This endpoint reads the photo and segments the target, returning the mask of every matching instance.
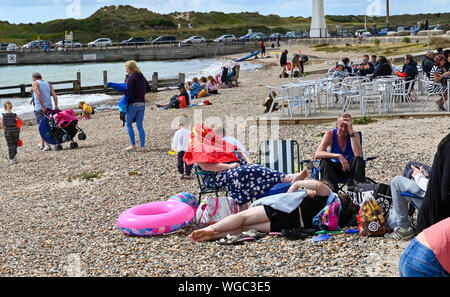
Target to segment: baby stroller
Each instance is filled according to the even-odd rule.
[[[78,143],[74,141],[75,136],[79,131],[78,138],[80,140],[86,140],[86,135],[82,129],[77,126],[78,120],[72,109],[67,109],[63,111],[50,110],[46,113],[40,122],[39,129],[41,136],[47,143],[55,145],[55,150],[62,150],[62,143],[66,142],[70,142],[70,149],[74,149],[78,147]]]

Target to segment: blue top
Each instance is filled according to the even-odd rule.
[[[39,90],[42,96],[43,101],[46,108],[47,109],[51,109],[53,108],[51,98],[51,91],[48,82],[41,80],[37,80],[37,81],[39,85]],[[43,109],[41,105],[38,97],[36,93],[34,91],[33,96],[33,97],[35,105],[35,111],[39,111]]]
[[[371,67],[367,70],[363,69],[358,71],[358,75],[361,76],[367,76],[369,74],[373,74],[375,70],[375,67],[372,62],[368,62],[368,65]],[[364,66],[364,63],[361,63],[360,66]]]
[[[190,92],[192,97],[197,97],[200,92],[202,89],[202,87],[200,83],[199,82],[195,82],[197,83],[192,84]]]
[[[343,155],[349,163],[354,158],[354,154],[352,149],[351,140],[350,136],[347,136],[347,140],[345,148],[345,151],[342,151],[339,146],[337,136],[337,129],[333,129],[333,137],[332,142],[331,153],[334,153]],[[337,163],[340,162],[338,159],[331,159],[332,161]]]

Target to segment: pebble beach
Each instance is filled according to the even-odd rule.
[[[119,215],[128,208],[153,201],[163,201],[180,192],[198,193],[197,180],[180,180],[176,169],[177,157],[169,154],[172,137],[178,127],[176,119],[184,115],[192,119],[200,114],[204,118],[219,118],[225,123],[226,117],[240,118],[245,121],[264,115],[262,104],[267,95],[266,85],[280,85],[278,59],[264,59],[264,67],[256,71],[241,73],[239,88],[219,89],[219,95],[206,97],[213,105],[174,110],[163,110],[154,104],[165,104],[178,91],[170,90],[147,94],[147,103],[144,125],[147,136],[147,152],[124,152],[130,141],[116,110],[98,112],[89,120],[80,120],[79,125],[87,135],[86,141],[79,141],[79,148],[71,151],[65,143],[63,151],[38,151],[40,140],[36,125],[29,121],[22,129],[21,136],[24,146],[20,148],[16,164],[8,165],[6,141],[1,139],[0,179],[2,187],[0,210],[0,276],[156,276],[163,277],[186,276],[266,276],[271,277],[290,276],[398,276],[398,261],[408,242],[364,237],[342,233],[334,235],[328,240],[315,243],[310,239],[291,241],[275,236],[269,236],[237,246],[223,246],[215,242],[191,243],[187,236],[197,227],[195,222],[173,234],[153,237],[133,237],[123,234],[118,228],[116,222]],[[380,119],[375,123],[354,126],[363,136],[363,149],[365,156],[379,156],[367,165],[366,175],[379,182],[388,183],[395,175],[402,175],[405,164],[409,161],[418,161],[431,165],[439,142],[450,132],[450,117],[442,116],[428,118]],[[317,125],[279,125],[279,137],[283,139],[296,139],[302,147],[302,159],[312,159],[323,132],[334,127],[334,122]],[[257,161],[257,151],[251,150],[253,159]],[[311,78],[322,76],[315,73]]]

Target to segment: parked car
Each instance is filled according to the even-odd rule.
[[[146,42],[144,38],[138,37],[132,37],[126,40],[123,40],[121,43],[122,46],[135,45],[142,45]]]
[[[278,36],[280,40],[283,40],[285,38],[283,34],[279,33],[273,33],[269,36],[269,40],[274,41],[276,41],[278,38]]]
[[[201,43],[206,43],[206,39],[202,36],[192,36],[188,38],[183,40],[181,43],[184,44]]]
[[[88,43],[88,47],[105,47],[112,46],[112,42],[111,39],[107,38],[100,38]]]
[[[285,34],[285,38],[287,39],[302,38],[303,36],[303,34],[299,32],[294,31],[290,31]]]
[[[18,50],[18,46],[16,44],[10,43],[4,43],[0,44],[0,51],[13,51]]]
[[[378,32],[378,36],[386,36],[388,31],[387,32],[387,28],[383,28]],[[389,29],[389,32],[393,32],[394,31],[393,29]]]
[[[347,31],[338,31],[337,33],[337,37],[350,38],[354,37],[352,33]]]
[[[214,42],[219,43],[224,43],[235,42],[236,40],[236,39],[235,35],[229,34],[225,34],[215,39]]]
[[[51,41],[45,40],[35,40],[28,43],[21,47],[24,49],[42,48],[44,48],[47,43],[51,49],[52,48],[53,48]]]
[[[250,41],[264,41],[266,40],[266,36],[263,33],[259,32],[254,32],[256,33],[252,33],[249,38]]]
[[[252,33],[249,33],[245,35],[240,37],[239,40],[242,41],[249,41],[250,39],[250,35],[251,37]]]
[[[156,38],[156,39],[152,41],[152,44],[165,44],[176,43],[176,37],[174,36],[169,35],[165,36],[160,36]]]
[[[403,26],[399,27],[395,30],[396,32],[403,31],[410,31],[410,28],[406,26]]]
[[[371,33],[369,31],[365,30],[357,30],[355,33],[355,37],[370,37],[371,35]]]
[[[76,42],[70,40],[66,40],[64,41],[60,41],[56,43],[55,44],[56,47],[62,47],[64,46],[68,48],[81,48],[83,47],[82,43]]]

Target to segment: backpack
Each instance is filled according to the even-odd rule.
[[[294,70],[293,77],[300,77],[300,73],[297,69],[295,72]]]
[[[304,55],[302,55],[301,58],[301,60],[305,63],[309,61],[309,60],[308,56]]]
[[[359,232],[360,236],[376,237],[383,236],[387,231],[387,224],[380,207],[376,201],[371,195],[367,195],[359,210],[358,218]]]

